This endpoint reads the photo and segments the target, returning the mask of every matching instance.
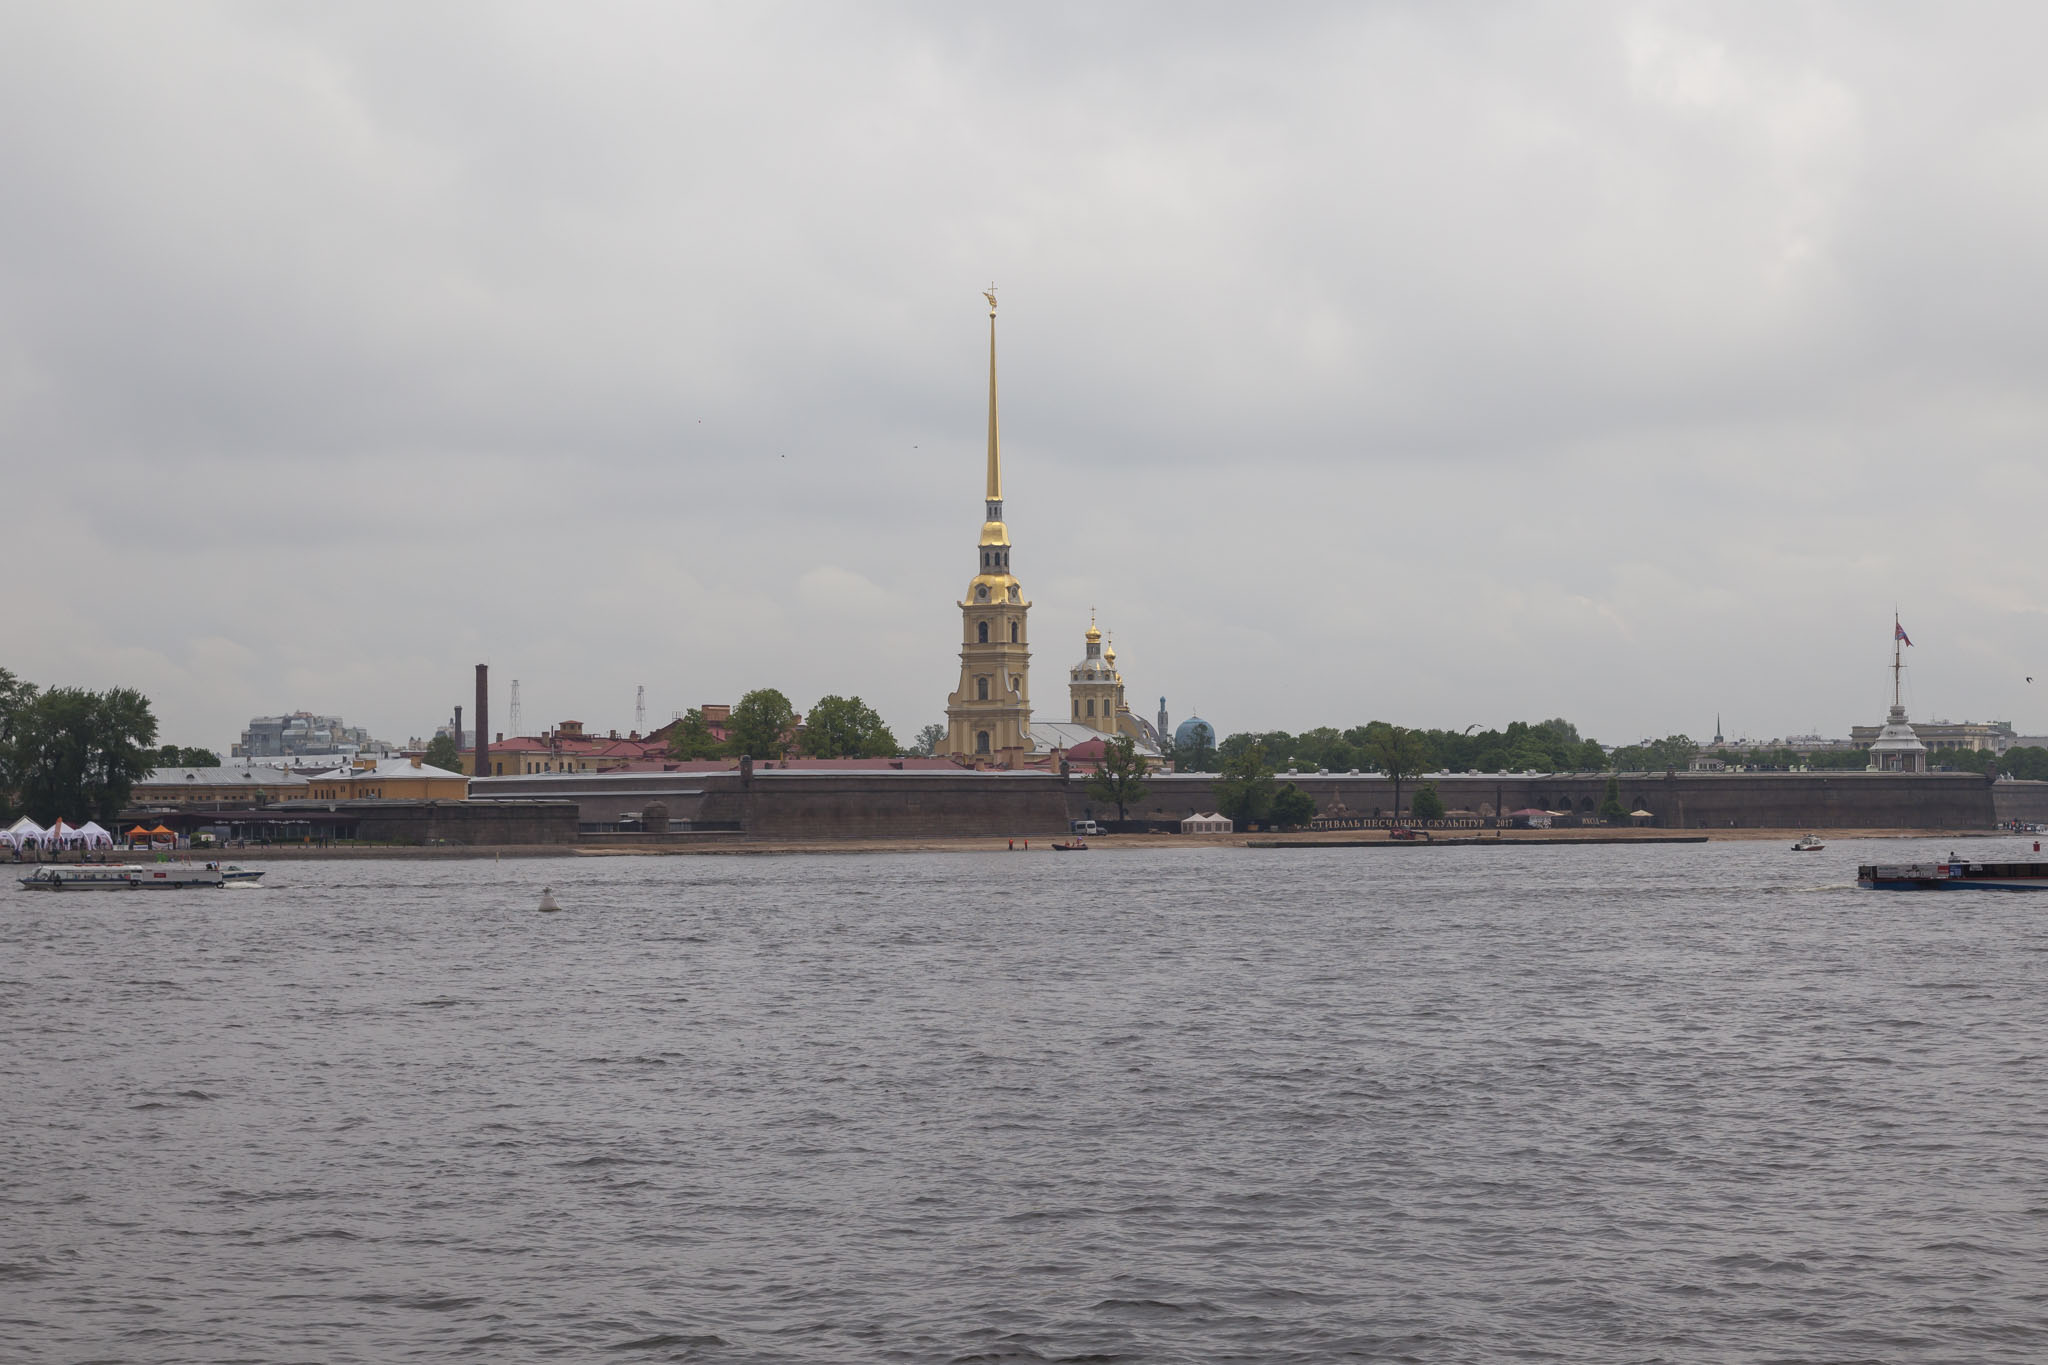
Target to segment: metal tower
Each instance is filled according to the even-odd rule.
[[[511,682],[510,701],[510,731],[516,736],[523,734],[521,714],[520,681],[516,679]]]
[[[646,727],[645,718],[645,689],[644,684],[637,687],[634,726],[635,732],[644,732]]]

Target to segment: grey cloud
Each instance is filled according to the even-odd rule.
[[[17,555],[103,608],[15,632],[8,666],[49,681],[145,682],[180,740],[223,742],[254,704],[340,710],[394,736],[424,731],[457,701],[476,657],[594,725],[624,724],[639,681],[658,714],[760,684],[865,694],[904,732],[940,713],[978,513],[984,282],[1000,284],[1010,518],[1034,614],[1040,705],[1052,704],[1092,602],[1114,621],[1133,693],[1201,707],[1227,729],[1392,717],[1452,725],[1564,712],[1608,740],[1702,725],[1717,707],[1776,731],[1872,715],[1892,603],[1919,621],[1915,693],[1926,708],[2048,724],[2020,678],[2048,667],[2024,533],[2003,524],[2040,501],[2047,123],[2030,60],[2048,22],[2027,7],[1303,6],[1256,18],[1234,8],[452,6],[17,8],[0,49],[0,423]],[[117,609],[170,583],[177,612]]]

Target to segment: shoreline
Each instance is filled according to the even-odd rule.
[[[1355,830],[1276,834],[1185,835],[1171,834],[1117,834],[1093,836],[1088,851],[1103,852],[1137,849],[1235,848],[1258,852],[1300,848],[1413,849],[1524,845],[1540,847],[1699,844],[1727,842],[1790,842],[1814,832],[1827,841],[1928,839],[1957,841],[2005,838],[2033,840],[2034,836],[1979,830],[1855,829],[1851,830],[1742,829],[1673,831],[1642,829],[1447,831],[1433,841],[1399,841]],[[932,852],[965,853],[1013,852],[1049,853],[1070,835],[1051,835],[1016,839],[1014,850],[1008,837],[810,840],[732,840],[688,844],[606,845],[403,846],[275,846],[235,849],[180,851],[180,860],[240,863],[378,859],[401,860],[475,860],[698,856],[752,856]],[[149,861],[152,856],[138,850],[131,860],[116,849],[107,861]]]

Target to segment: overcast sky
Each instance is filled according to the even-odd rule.
[[[999,285],[1007,515],[1031,611],[1036,709],[1057,717],[1092,604],[1113,634],[1136,709],[1202,713],[1224,731],[1387,721],[1459,728],[1562,714],[1609,743],[1676,731],[1773,736],[1881,719],[1895,605],[1913,638],[1907,696],[1915,717],[1998,718],[2048,732],[2040,522],[2048,503],[2048,10],[2032,5],[1659,5],[1007,6],[408,4],[23,4],[0,14],[0,421],[9,593],[0,663],[37,682],[144,688],[169,740],[225,747],[253,714],[310,708],[402,741],[469,703],[475,662],[492,664],[494,729],[519,678],[528,730],[568,717],[624,731],[643,683],[650,722],[756,687],[865,696],[904,737],[943,717],[981,516],[987,283]]]

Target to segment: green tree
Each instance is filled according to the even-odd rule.
[[[1403,780],[1423,772],[1429,757],[1422,735],[1401,727],[1387,726],[1373,734],[1368,752],[1375,765],[1392,781],[1394,789],[1394,815],[1397,820],[1401,812],[1401,788]]]
[[[221,757],[215,752],[205,748],[167,744],[157,750],[155,762],[157,767],[221,767]]]
[[[1307,826],[1316,816],[1317,808],[1313,797],[1293,783],[1286,783],[1274,794],[1271,806],[1271,820],[1274,825],[1284,828],[1299,828]]]
[[[16,677],[10,670],[0,667],[0,818],[9,824],[19,816],[18,783],[13,761],[13,742],[19,726],[38,694],[37,687]]]
[[[1105,742],[1103,758],[1085,786],[1089,798],[1116,806],[1118,824],[1124,823],[1127,807],[1143,799],[1147,789],[1142,779],[1147,769],[1147,760],[1137,749],[1131,736],[1119,734]]]
[[[1175,770],[1181,772],[1212,772],[1216,771],[1218,750],[1209,742],[1211,736],[1208,730],[1199,726],[1191,730],[1188,742],[1174,744],[1172,755]]]
[[[717,758],[724,755],[725,748],[710,729],[700,708],[690,708],[670,730],[667,745],[668,756],[680,760],[697,760]]]
[[[13,701],[8,720],[9,738],[0,759],[0,787],[15,792],[21,808],[44,825],[60,817],[70,819],[91,818],[110,826],[128,801],[134,784],[157,764],[156,723],[148,699],[132,688],[115,688],[100,694],[77,688],[58,688],[36,694],[28,702]]]
[[[1629,812],[1621,799],[1618,779],[1610,774],[1607,780],[1604,795],[1599,807],[1599,813],[1603,820],[1613,823],[1625,820]]]
[[[2048,749],[2035,746],[2018,746],[2010,749],[1998,759],[1998,770],[2021,780],[2048,780]]]
[[[811,756],[822,758],[868,758],[890,756],[898,752],[898,743],[880,716],[857,696],[848,698],[828,694],[817,702],[806,717],[802,737],[804,751]]]
[[[1814,769],[1862,771],[1869,766],[1869,749],[1864,747],[1844,750],[1819,750],[1808,754],[1805,760],[1806,766]]]
[[[422,758],[426,765],[452,772],[462,772],[462,755],[455,738],[446,733],[435,735],[426,746]]]
[[[1278,787],[1267,761],[1264,747],[1253,742],[1234,755],[1221,758],[1219,776],[1211,782],[1211,790],[1219,813],[1233,820],[1239,828],[1267,819]]]
[[[1643,771],[1686,770],[1701,747],[1682,733],[1639,745],[1626,746],[1614,752],[1610,766],[1616,771]]]
[[[1255,747],[1264,750],[1268,764],[1285,760],[1291,756],[1293,737],[1286,733],[1277,731],[1261,733],[1249,732],[1234,734],[1221,741],[1217,751],[1219,760],[1224,762],[1241,757]]]
[[[727,751],[734,756],[748,756],[757,760],[780,759],[787,754],[796,719],[794,709],[784,694],[773,688],[755,690],[744,694],[729,715]]]
[[[1418,786],[1412,799],[1411,808],[1411,815],[1418,820],[1430,820],[1443,819],[1445,812],[1445,807],[1434,783],[1424,782]]]
[[[925,725],[919,732],[913,747],[914,753],[924,756],[936,756],[946,741],[949,733],[946,726],[934,723]]]

